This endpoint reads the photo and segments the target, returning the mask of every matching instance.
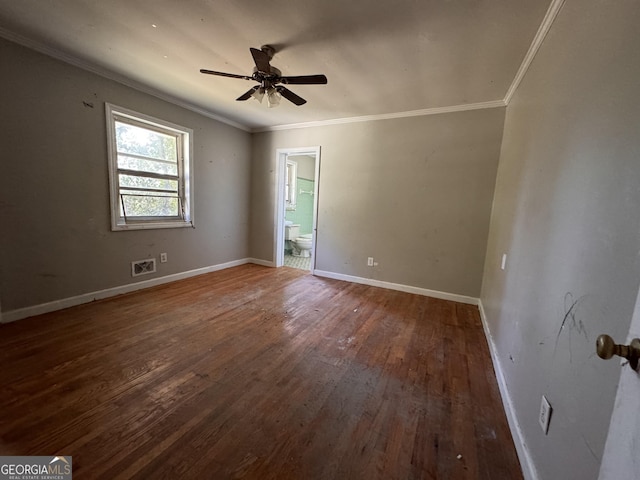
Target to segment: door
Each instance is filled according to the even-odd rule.
[[[640,448],[640,374],[633,371],[628,365],[622,367],[621,375],[600,470],[599,480],[606,480],[622,478],[640,478],[640,457],[638,453]],[[639,291],[629,332],[625,344],[629,344],[631,338],[640,338],[640,291]]]
[[[276,182],[276,196],[275,203],[276,209],[274,217],[276,219],[274,227],[274,251],[275,267],[281,267],[284,263],[284,243],[285,207],[286,169],[287,159],[291,156],[309,155],[315,159],[314,170],[314,178],[312,216],[312,224],[311,273],[314,273],[316,262],[317,230],[317,220],[320,165],[320,146],[291,148],[279,149],[276,152],[277,177]]]

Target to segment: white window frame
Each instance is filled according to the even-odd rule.
[[[194,227],[193,154],[193,130],[188,128],[105,102],[107,130],[110,191],[111,225],[112,231],[171,228]],[[181,217],[164,217],[126,218],[121,215],[119,178],[115,126],[117,120],[128,122],[179,137],[178,166],[179,185],[178,189],[182,210]]]
[[[296,210],[296,205],[297,171],[297,162],[290,160],[286,160],[285,179],[285,200],[286,210]]]

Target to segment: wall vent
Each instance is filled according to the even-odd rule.
[[[149,259],[134,261],[131,264],[131,273],[133,277],[152,273],[156,272],[156,261],[154,257],[153,259]]]

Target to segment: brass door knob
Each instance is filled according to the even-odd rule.
[[[596,344],[596,348],[598,356],[603,359],[611,359],[615,354],[628,360],[630,365],[633,370],[637,370],[640,357],[640,339],[634,338],[629,345],[617,345],[610,336],[602,333],[597,339]]]

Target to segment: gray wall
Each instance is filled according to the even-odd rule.
[[[255,258],[272,261],[276,174],[276,149],[321,145],[316,268],[320,270],[475,297],[479,296],[493,192],[504,119],[504,108],[438,115],[260,133],[253,136],[251,255]],[[365,264],[370,255],[380,264],[372,268]]]
[[[640,12],[637,0],[606,1],[567,1],[507,110],[481,299],[523,435],[542,480],[596,479],[611,414],[620,367],[617,361],[604,362],[595,356],[595,340],[600,333],[609,333],[619,341],[625,340],[640,283],[640,138],[638,134],[640,67],[638,60]],[[548,436],[544,436],[536,420],[542,395],[546,394],[554,409]],[[499,269],[502,253],[509,254],[505,271]]]
[[[165,275],[219,264],[248,257],[250,178],[250,134],[194,113],[93,74],[0,39],[0,103],[3,113],[0,117],[0,133],[2,140],[0,186],[0,218],[2,222],[0,288],[3,310],[8,311]],[[194,129],[195,211],[195,229],[110,232],[110,219],[104,102],[109,102]],[[168,252],[168,264],[158,263],[158,273],[131,279],[130,261],[158,256],[162,252]]]

